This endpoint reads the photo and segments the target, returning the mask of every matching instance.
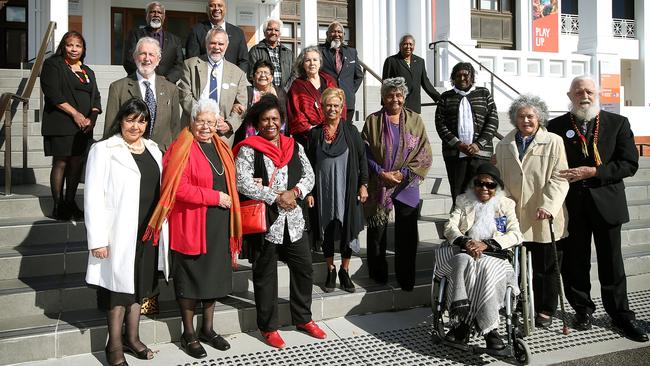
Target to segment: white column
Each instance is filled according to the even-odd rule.
[[[388,40],[386,57],[393,54],[397,53],[399,46],[399,38],[402,36],[397,34],[397,29],[396,25],[397,19],[396,4],[396,0],[388,0],[386,8],[386,16],[387,34]]]
[[[602,52],[609,53],[613,51],[611,45],[613,37],[612,34],[612,1],[579,1],[579,20],[580,28],[579,32],[578,53],[593,54]]]
[[[112,32],[111,23],[111,1],[101,0],[83,0],[83,23],[82,21],[83,35],[87,44],[86,58],[85,62],[89,64],[95,64],[110,65],[111,61],[111,36]]]
[[[68,30],[68,5],[67,0],[28,0],[28,12],[29,16],[28,27],[28,59],[35,58],[38,51],[43,37],[50,21],[56,21],[56,28],[54,34],[54,46],[50,45],[50,49],[55,49],[58,45],[62,37]]]
[[[462,0],[463,1],[453,0],[436,0],[436,34],[438,40],[448,40],[453,42],[459,46],[475,47],[477,42],[471,39],[471,6],[470,1]]]
[[[636,0],[634,4],[635,8],[636,36],[640,45],[639,54],[640,74],[635,74],[635,80],[638,80],[640,85],[634,91],[629,90],[643,100],[642,106],[650,106],[650,83],[645,82],[650,75],[650,45],[647,43],[650,42],[650,5],[644,0]]]
[[[381,48],[382,43],[385,44],[384,32],[380,32],[377,27],[377,19],[381,19],[381,13],[380,8],[384,6],[383,4],[378,6],[378,0],[357,0],[355,12],[356,33],[356,48],[359,54],[359,58],[365,62],[369,68],[381,75],[384,60],[386,56],[386,51],[382,54]],[[380,85],[372,76],[367,77],[369,85]],[[397,50],[387,50],[389,54],[394,54]]]
[[[68,0],[49,0],[49,8],[50,14],[49,19],[45,22],[45,26],[43,32],[47,29],[47,21],[55,21],[57,24],[54,34],[54,42],[57,46],[63,36],[68,30],[68,25],[69,21],[68,16]]]
[[[530,34],[531,32],[531,15],[530,0],[517,0],[515,5],[516,15],[515,31],[516,37],[516,46],[517,50],[526,51],[531,51],[531,38]]]
[[[301,0],[300,7],[301,5],[301,22],[302,48],[312,45],[316,45],[318,42],[318,34],[317,11],[317,0]]]

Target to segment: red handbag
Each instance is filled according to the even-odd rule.
[[[242,231],[243,235],[265,233],[268,231],[266,219],[266,204],[264,201],[256,200],[247,200],[240,203],[240,212]],[[271,187],[275,178],[276,174],[278,170],[276,168],[272,175],[268,186]]]

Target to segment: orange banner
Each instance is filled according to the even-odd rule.
[[[600,79],[601,90],[600,95],[600,99],[601,107],[605,110],[615,113],[620,113],[620,75],[616,74],[601,74]]]
[[[557,0],[532,0],[532,35],[533,51],[542,52],[558,52],[559,48],[558,44],[559,36],[559,17],[557,7]]]

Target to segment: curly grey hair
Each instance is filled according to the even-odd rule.
[[[532,108],[536,115],[540,125],[545,127],[549,117],[549,111],[546,103],[538,96],[530,94],[522,94],[512,102],[508,112],[510,121],[513,126],[517,127],[517,115],[520,110],[528,107]]]
[[[159,41],[151,37],[146,36],[148,37],[143,37],[139,39],[133,52],[132,56],[135,61],[137,57],[140,53],[140,49],[143,44],[148,43],[154,45],[156,49],[156,53],[159,60],[161,59],[161,50]]]
[[[322,66],[322,56],[319,47],[315,45],[309,46],[303,49],[298,56],[293,64],[293,74],[298,78],[306,78],[306,72],[304,68],[304,63],[305,55],[309,52],[316,52],[318,55],[321,62],[321,68]]]
[[[219,116],[219,107],[216,101],[212,99],[200,99],[198,102],[194,103],[192,108],[191,115],[191,120],[194,121],[199,114],[206,112],[211,112],[215,114],[215,116]]]
[[[406,84],[405,78],[401,77],[396,77],[394,78],[388,78],[383,80],[380,91],[382,100],[387,96],[390,91],[396,89],[402,92],[405,98],[408,94],[408,88]]]

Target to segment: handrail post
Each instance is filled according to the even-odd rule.
[[[367,74],[367,70],[364,66],[363,71],[363,113],[362,120],[365,120],[366,116],[368,115],[367,110],[367,80],[366,76]]]
[[[493,99],[494,97],[494,74],[491,73],[490,76],[491,74],[491,93]]]
[[[5,112],[5,120],[4,124],[5,134],[5,152],[4,154],[5,172],[4,176],[5,180],[5,195],[11,195],[11,157],[12,153],[11,140],[11,109],[7,108]]]
[[[22,146],[23,158],[22,164],[23,172],[24,175],[27,168],[28,162],[28,119],[29,99],[23,100],[23,129],[22,127],[23,135],[23,142]]]
[[[437,43],[433,43],[434,61],[434,70],[433,68],[434,82],[438,79],[438,54]]]

